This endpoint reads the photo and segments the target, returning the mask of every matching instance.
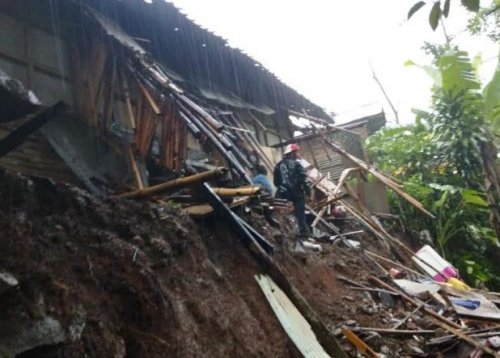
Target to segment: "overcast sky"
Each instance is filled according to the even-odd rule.
[[[392,122],[394,117],[378,86],[372,77],[370,64],[398,110],[402,123],[408,123],[414,120],[410,108],[427,108],[429,100],[431,81],[421,70],[404,66],[405,61],[410,59],[419,64],[428,64],[430,60],[421,49],[424,41],[443,43],[444,37],[441,28],[432,33],[427,20],[430,8],[422,8],[411,20],[405,21],[408,10],[417,0],[306,0],[173,0],[174,4],[200,25],[227,39],[230,45],[241,49],[268,68],[286,83],[319,105],[338,114],[338,122],[354,119],[367,114],[377,113],[382,107]],[[496,56],[498,48],[486,39],[472,38],[465,32],[466,14],[456,1],[452,1],[450,18],[446,23],[448,33],[456,36],[456,43],[470,52],[471,58],[480,52],[484,60]],[[490,72],[496,64],[496,60],[490,60],[483,67],[484,72]]]

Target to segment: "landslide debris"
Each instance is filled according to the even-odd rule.
[[[254,275],[263,273],[261,268],[226,224],[216,217],[195,223],[176,206],[157,203],[97,198],[80,189],[41,178],[30,178],[0,171],[0,357],[280,357],[296,357],[301,356],[288,338],[255,281]],[[287,216],[276,216],[282,226],[278,229],[270,226],[262,216],[250,212],[245,219],[275,245],[276,253],[273,258],[332,331],[339,332],[340,325],[383,326],[394,316],[402,316],[406,308],[398,301],[394,307],[387,306],[373,293],[353,290],[336,278],[341,275],[363,283],[375,270],[357,251],[325,243],[322,253],[293,253],[293,225]],[[389,350],[400,355],[405,349],[404,340],[372,339],[373,348]],[[375,251],[381,247],[375,239],[365,235],[359,238],[365,248]],[[344,340],[344,347],[354,352]]]

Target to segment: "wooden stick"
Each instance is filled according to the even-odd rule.
[[[422,335],[435,334],[437,330],[401,330],[384,328],[364,327],[355,327],[357,328],[352,328],[353,331],[358,332],[364,331],[375,332],[384,334],[405,335]]]
[[[376,352],[363,341],[355,334],[348,328],[345,326],[343,327],[342,328],[342,332],[349,342],[353,344],[358,350],[361,353],[365,356],[371,358],[378,358],[379,356]]]
[[[395,324],[392,329],[396,329],[400,327],[403,324],[410,318],[419,310],[424,306],[426,302],[421,302],[417,308],[416,308],[402,319],[402,320]]]
[[[136,78],[136,80],[142,92],[143,92],[144,96],[150,105],[153,110],[157,115],[161,114],[161,112],[160,108],[156,102],[155,101],[153,97],[150,93],[140,81]]]
[[[434,345],[439,345],[447,342],[457,337],[457,336],[453,334],[451,335],[443,336],[436,338],[431,339],[425,343],[429,346]],[[478,333],[467,332],[469,336],[469,337],[478,338],[486,338],[494,336],[500,336],[500,331],[494,331]]]
[[[319,203],[313,208],[316,210],[320,209],[324,207],[332,204],[336,202],[337,201],[344,199],[350,194],[347,193],[342,193],[325,201]]]
[[[111,196],[114,198],[118,198],[135,199],[149,197],[159,194],[167,190],[186,186],[190,186],[195,185],[207,180],[215,177],[224,175],[227,171],[225,168],[217,168],[217,169],[193,175],[176,179],[143,189],[117,195]]]
[[[343,171],[340,177],[337,185],[334,190],[333,190],[329,196],[329,199],[333,199],[340,190],[344,183],[346,179],[352,172],[357,171],[360,169],[358,168],[350,168],[343,170]],[[320,219],[323,215],[327,208],[326,204],[322,208],[310,226],[314,228],[318,223]]]
[[[431,317],[428,319],[438,326],[448,331],[454,335],[486,353],[490,354],[494,357],[500,357],[500,355],[488,347],[479,343],[479,342],[469,336],[465,333],[438,320]]]
[[[385,288],[388,290],[395,292],[400,292],[402,298],[406,301],[414,305],[414,306],[418,306],[422,303],[414,299],[404,293],[399,291],[395,289],[391,286],[382,281],[376,277],[370,275],[370,280],[376,282],[380,286]],[[423,306],[422,309],[427,315],[432,317],[437,320],[441,322],[445,325],[456,329],[460,329],[462,327],[457,324],[441,316],[435,312]]]
[[[382,289],[371,288],[357,287],[350,287],[350,289],[355,290],[362,291],[377,292],[386,293],[393,296],[400,296],[400,294],[395,292]],[[397,328],[396,326],[395,328]]]
[[[134,174],[137,187],[140,190],[144,189],[142,178],[139,171],[136,159],[131,146],[130,145],[128,149],[129,161],[130,159],[132,169]]]
[[[400,268],[406,270],[415,274],[422,277],[430,277],[426,275],[425,275],[403,265],[399,263],[381,256],[374,253],[370,251],[366,250],[365,249],[365,253],[366,253],[369,255],[377,258],[391,264]]]

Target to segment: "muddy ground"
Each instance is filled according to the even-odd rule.
[[[19,283],[9,288],[0,288],[0,357],[300,357],[299,353],[287,337],[254,279],[262,270],[236,236],[216,217],[194,222],[175,205],[96,198],[77,188],[43,179],[16,176],[0,172],[0,273],[10,273]],[[325,243],[323,253],[296,253],[291,250],[293,226],[287,217],[278,217],[283,227],[276,229],[267,224],[263,218],[255,213],[246,218],[275,245],[277,250],[274,258],[332,331],[338,332],[339,326],[354,319],[359,325],[375,327],[387,325],[393,317],[404,316],[405,307],[398,301],[393,309],[383,304],[376,294],[352,290],[336,277],[340,275],[365,283],[367,276],[376,272],[374,266],[353,249]],[[370,341],[375,349],[385,351],[387,356],[404,356],[413,350],[403,341],[375,338]],[[364,247],[376,251],[380,248],[376,239],[366,236],[361,239]]]

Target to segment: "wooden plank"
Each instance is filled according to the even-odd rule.
[[[379,358],[379,355],[370,347],[348,328],[345,326],[343,327],[342,328],[342,332],[348,341],[354,345],[358,350],[361,353],[366,357],[373,358]]]

